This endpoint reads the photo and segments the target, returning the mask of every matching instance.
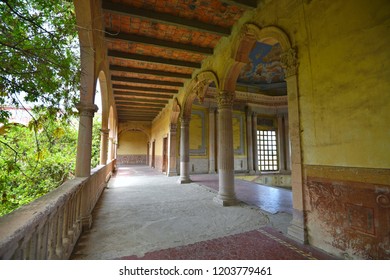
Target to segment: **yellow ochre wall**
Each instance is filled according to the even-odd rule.
[[[156,169],[161,170],[162,168],[163,146],[163,138],[167,137],[169,133],[170,115],[171,114],[170,110],[165,109],[158,118],[156,118],[152,125],[151,138],[151,142],[155,141],[155,165]],[[152,155],[152,150],[150,150],[150,155]]]
[[[313,1],[308,5],[303,5],[303,13],[306,30],[299,30],[303,33],[307,32],[308,54],[302,57],[300,65],[306,69],[300,69],[301,122],[303,141],[304,164],[380,168],[390,168],[390,66],[390,1],[349,1]]]
[[[148,138],[146,134],[142,132],[138,131],[126,131],[120,135],[119,140],[118,155],[146,155],[147,153],[147,146]]]

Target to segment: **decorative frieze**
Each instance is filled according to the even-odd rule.
[[[235,96],[235,92],[223,91],[222,91],[218,93],[217,98],[218,108],[232,108],[234,102]]]
[[[281,59],[282,67],[284,68],[285,76],[286,78],[291,76],[296,75],[297,71],[297,57],[296,50],[293,48],[291,48],[285,52],[281,54]]]

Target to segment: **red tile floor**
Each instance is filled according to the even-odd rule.
[[[124,256],[119,259],[126,260],[191,260],[235,260],[255,259],[262,260],[295,260],[336,259],[329,255],[310,246],[302,244],[291,239],[275,229],[270,227],[265,227],[260,229],[210,240],[199,242],[189,245],[172,248],[146,253],[143,257],[131,256]],[[237,179],[235,182],[236,195],[238,199],[250,205],[256,206],[272,215],[279,212],[292,213],[292,195],[290,190],[280,188],[265,186]],[[212,189],[218,191],[218,174],[191,175],[192,181]],[[115,176],[120,176],[122,172],[127,175],[145,175],[145,172],[152,176],[154,174],[162,174],[152,169],[131,169],[120,169]]]

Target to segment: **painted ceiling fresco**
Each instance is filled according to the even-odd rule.
[[[249,56],[250,62],[245,66],[243,68],[238,79],[238,83],[245,84],[253,85],[260,84],[264,84],[279,83],[284,82],[284,74],[280,60],[280,55],[282,51],[280,44],[270,45],[258,42],[254,46]]]

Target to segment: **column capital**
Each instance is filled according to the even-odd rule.
[[[78,109],[80,116],[86,116],[93,117],[94,115],[94,113],[98,111],[98,106],[95,105],[95,104],[80,102],[76,104],[76,108]]]
[[[296,75],[297,71],[297,65],[298,67],[297,58],[296,50],[293,48],[291,48],[285,52],[281,54],[281,60],[282,66],[284,70],[285,76],[285,78],[287,78],[291,76]]]
[[[218,108],[231,108],[233,105],[235,96],[235,92],[233,91],[226,91],[222,90],[224,91],[220,91],[217,95]]]
[[[180,121],[182,126],[184,125],[187,126],[189,125],[191,118],[189,117],[182,117],[184,116],[180,117]]]
[[[110,129],[100,129],[101,133],[105,135],[108,135],[110,131]]]
[[[177,131],[177,124],[172,123],[169,125],[170,133],[176,133]]]

